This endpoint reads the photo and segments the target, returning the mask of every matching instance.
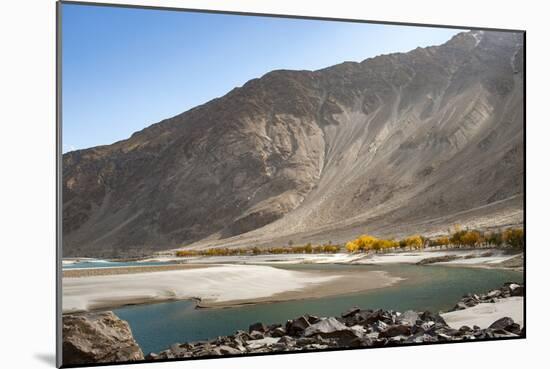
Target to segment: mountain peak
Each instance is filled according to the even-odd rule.
[[[455,223],[477,224],[492,218],[492,223],[521,221],[523,157],[523,88],[520,70],[523,54],[517,51],[522,37],[511,33],[474,31],[459,33],[443,45],[367,59],[361,63],[347,62],[315,71],[276,70],[248,82],[224,96],[149,127],[118,143],[63,155],[63,227],[65,256],[127,256],[192,244],[197,247],[279,245],[294,242],[341,242],[353,238],[368,226],[370,232],[382,236],[397,236],[411,232],[435,232]]]

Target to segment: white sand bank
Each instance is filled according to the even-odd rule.
[[[482,303],[467,309],[441,314],[451,328],[459,329],[462,325],[471,326],[476,325],[482,328],[487,328],[494,322],[499,319],[505,317],[509,317],[521,326],[523,326],[523,297],[512,297],[501,299],[494,303]]]
[[[81,262],[91,263],[100,262],[108,262],[105,260],[90,258],[63,258],[62,261],[62,265],[70,265]]]
[[[356,254],[343,253],[329,254],[291,254],[269,255],[223,256],[217,256],[209,257],[205,256],[189,257],[179,257],[168,255],[156,256],[141,261],[146,262],[156,261],[165,262],[170,262],[175,261],[193,263],[228,263],[251,264],[329,264],[333,263],[348,264],[372,264],[377,265],[402,263],[409,264],[414,264],[424,259],[449,255],[455,255],[461,257],[469,256],[467,259],[458,259],[450,262],[436,263],[434,264],[453,264],[476,265],[484,265],[489,266],[514,258],[516,255],[505,254],[502,250],[486,249],[479,250],[431,250],[408,252],[387,253],[375,254],[364,254],[360,253]],[[489,252],[493,254],[490,256],[481,256]]]
[[[343,263],[348,263],[361,258],[365,255],[342,253],[335,254],[300,254],[256,255],[230,256],[207,256],[185,257],[179,257],[166,255],[153,257],[142,260],[139,262],[172,262],[176,261],[180,262],[197,263],[227,263],[250,264],[299,264],[303,263],[320,264]]]
[[[267,301],[272,297],[278,301],[354,292],[372,288],[384,287],[397,282],[400,278],[393,278],[384,272],[376,271],[357,273],[357,281],[350,283],[350,276],[343,273],[327,273],[303,271],[294,271],[259,265],[213,265],[207,268],[200,268],[164,271],[146,273],[106,275],[63,279],[63,312],[87,311],[91,309],[110,308],[124,305],[178,299],[200,298],[203,306],[219,306]]]
[[[376,254],[372,254],[353,261],[354,264],[383,264],[404,263],[413,264],[417,263],[423,259],[450,255],[454,255],[462,258],[447,262],[441,262],[433,264],[450,264],[479,265],[483,264],[488,265],[499,263],[513,258],[517,256],[504,253],[502,250],[481,249],[481,250],[437,250],[398,253]],[[492,256],[481,256],[490,252]]]

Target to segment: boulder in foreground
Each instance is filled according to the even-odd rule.
[[[143,353],[134,338],[127,322],[118,318],[115,314],[109,311],[100,313],[67,315],[63,316],[63,365],[133,361],[144,360]]]

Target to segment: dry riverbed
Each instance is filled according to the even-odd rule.
[[[73,269],[63,270],[63,278],[73,278],[97,276],[119,275],[124,274],[149,273],[156,272],[180,270],[187,270],[199,268],[207,268],[213,265],[187,264],[174,264],[170,265],[142,266],[113,267],[111,268],[93,268]]]
[[[146,262],[172,262],[210,264],[214,263],[251,264],[257,265],[268,264],[358,264],[375,265],[398,264],[417,264],[423,260],[432,258],[453,257],[452,261],[435,263],[440,264],[490,268],[499,268],[520,270],[523,266],[523,254],[511,253],[501,249],[424,249],[426,250],[380,253],[357,253],[351,254],[347,253],[325,254],[293,254],[229,256],[211,256],[177,257],[173,255],[159,255],[142,260]]]
[[[108,268],[64,271],[68,274],[63,279],[63,313],[112,308],[127,305],[185,299],[197,299],[200,307],[226,307],[269,302],[313,298],[355,293],[377,288],[382,288],[397,283],[400,279],[382,271],[338,271],[319,270],[307,271],[288,270],[265,265],[251,265],[212,264],[208,265],[184,265]]]
[[[133,304],[151,303],[171,300],[196,299],[199,307],[219,308],[261,303],[286,301],[358,293],[372,289],[385,287],[398,283],[400,279],[383,271],[361,270],[289,270],[272,266],[278,264],[354,264],[375,265],[398,264],[416,264],[424,260],[452,256],[452,261],[434,263],[441,265],[468,267],[499,268],[521,270],[523,265],[523,255],[510,254],[500,250],[486,250],[437,250],[379,254],[320,254],[235,256],[178,258],[166,256],[148,259],[142,261],[171,261],[179,264],[130,266],[106,268],[70,269],[63,271],[63,312],[73,312],[112,308]]]

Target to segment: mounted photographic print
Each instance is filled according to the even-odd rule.
[[[356,349],[431,344],[525,338],[525,31],[179,9],[59,2],[58,15],[58,365],[66,367]]]

